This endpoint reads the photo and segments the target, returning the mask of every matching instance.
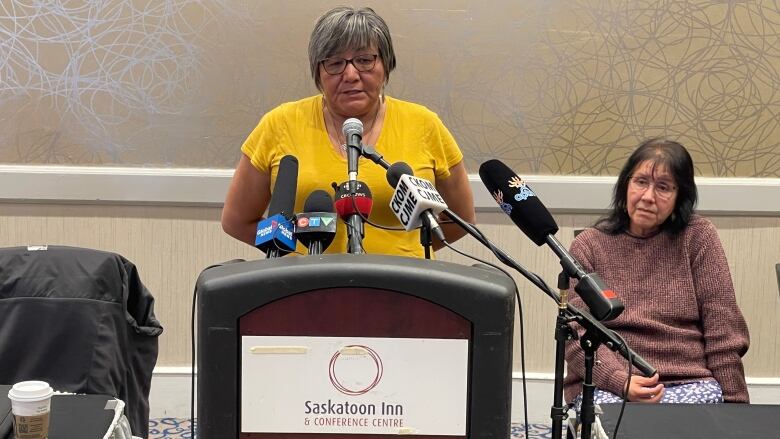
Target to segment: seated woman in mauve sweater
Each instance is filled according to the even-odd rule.
[[[632,154],[623,168],[614,189],[611,211],[593,226],[579,234],[571,246],[571,252],[589,272],[597,272],[625,304],[625,312],[605,325],[623,336],[629,346],[657,369],[659,373],[650,378],[632,374],[627,394],[628,401],[649,403],[670,402],[692,403],[749,402],[742,361],[749,345],[748,329],[737,302],[726,258],[714,224],[693,212],[697,199],[693,162],[687,150],[679,143],[663,139],[651,139],[642,143]],[[617,354],[602,346],[597,350],[593,378],[596,388],[594,403],[621,402],[628,379],[628,363]],[[565,385],[566,399],[579,407],[584,370],[584,355],[578,343],[568,343],[566,354],[568,369]],[[572,292],[572,304],[585,309],[582,299]]]

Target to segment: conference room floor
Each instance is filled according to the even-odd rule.
[[[187,419],[165,418],[149,419],[149,439],[194,439],[190,434],[190,421]],[[550,426],[543,424],[530,424],[529,433],[529,439],[534,439],[551,438]],[[511,435],[511,439],[518,439],[525,438],[524,429],[522,424],[512,424]]]

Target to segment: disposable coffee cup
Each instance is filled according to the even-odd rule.
[[[15,439],[47,439],[49,430],[50,407],[53,390],[47,382],[41,381],[24,381],[13,385],[7,396],[11,400]]]

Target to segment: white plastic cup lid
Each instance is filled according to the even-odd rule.
[[[23,402],[30,401],[30,402],[44,400],[49,398],[53,395],[53,390],[47,382],[41,381],[25,381],[14,384],[8,394],[9,399],[13,401]]]

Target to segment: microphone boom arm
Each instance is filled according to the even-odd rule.
[[[362,145],[360,153],[363,156],[371,160],[375,163],[381,166],[386,170],[391,166],[390,163],[383,159],[383,156],[376,151],[372,146],[368,145]]]
[[[657,373],[656,369],[640,356],[631,350],[614,331],[607,328],[588,312],[579,309],[567,302],[566,311],[570,318],[578,323],[587,330],[592,330],[600,336],[604,345],[623,356],[627,360],[631,360],[634,366],[642,372],[645,376],[650,377]],[[502,250],[496,247],[475,227],[462,219],[449,209],[444,209],[442,213],[493,252],[496,257],[504,264],[514,269],[554,300],[559,306],[561,302],[560,296],[536,274],[528,270],[505,254]]]

